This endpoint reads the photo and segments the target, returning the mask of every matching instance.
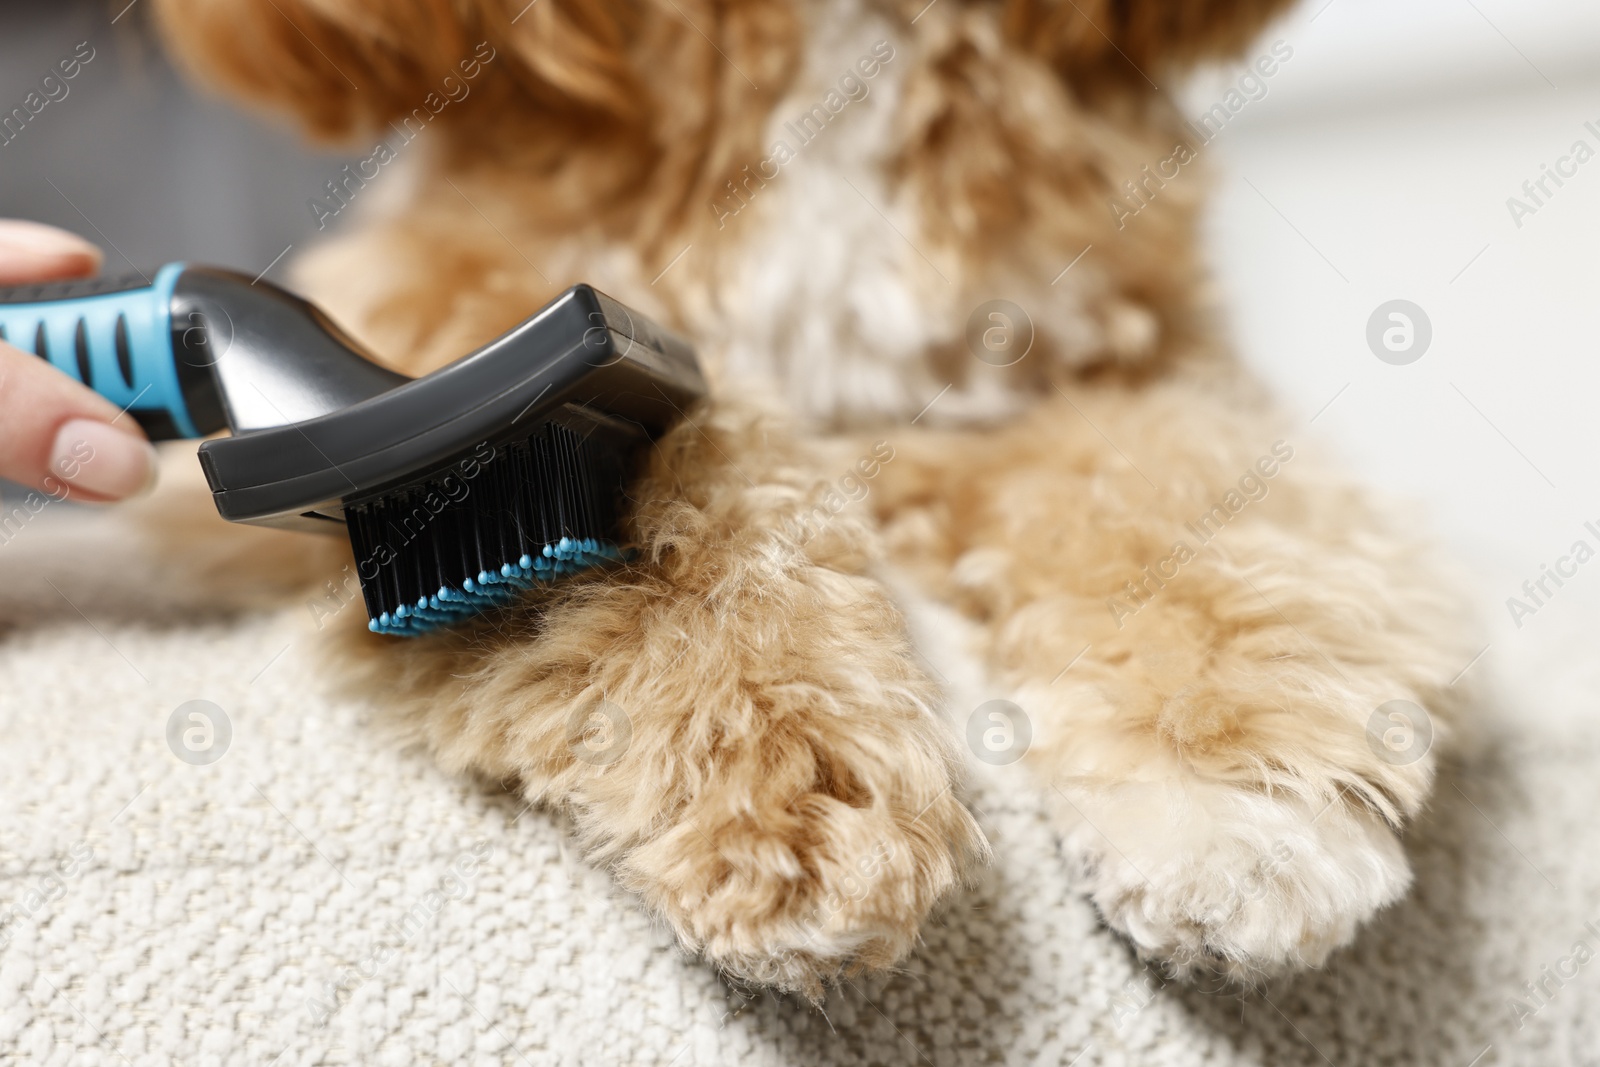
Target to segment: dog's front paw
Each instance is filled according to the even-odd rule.
[[[1131,782],[1108,787],[1060,783],[1066,846],[1075,858],[1089,895],[1108,924],[1129,938],[1143,958],[1163,962],[1175,978],[1211,973],[1248,984],[1289,970],[1320,965],[1332,950],[1351,942],[1360,923],[1403,895],[1410,882],[1410,870],[1395,834],[1381,818],[1347,797],[1315,806],[1289,796],[1271,796],[1239,786],[1193,781]]]
[[[798,993],[816,1000],[831,981],[890,968],[909,952],[931,907],[953,887],[968,878],[985,847],[969,814],[953,794],[953,782],[927,778],[909,795],[840,794],[834,787],[812,788],[781,802],[753,781],[721,784],[722,795],[703,795],[665,834],[627,856],[622,879],[644,894],[675,928],[681,941],[736,980]]]
[[[820,998],[829,979],[889,968],[909,951],[928,912],[987,857],[987,843],[957,795],[961,765],[954,736],[932,708],[936,694],[906,638],[903,620],[881,583],[862,573],[876,549],[870,529],[858,517],[809,506],[818,481],[806,472],[811,459],[758,413],[720,403],[660,438],[632,495],[642,503],[630,522],[640,551],[633,563],[568,579],[482,620],[398,646],[348,646],[347,665],[359,667],[366,692],[384,695],[448,767],[519,782],[527,799],[570,811],[584,850],[671,926],[682,944],[737,979]]]

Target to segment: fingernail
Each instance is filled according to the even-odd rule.
[[[86,260],[98,265],[101,258],[100,250],[93,244],[70,232],[42,224],[24,220],[0,219],[0,256],[53,260],[59,259]]]
[[[71,486],[104,498],[123,499],[146,492],[154,487],[157,471],[157,454],[150,442],[102,422],[84,419],[74,419],[62,425],[58,431],[51,450],[50,473]]]

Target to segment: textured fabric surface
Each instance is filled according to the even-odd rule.
[[[1600,964],[1577,961],[1575,942],[1600,947],[1600,853],[1594,819],[1600,734],[1590,716],[1598,672],[1577,624],[1567,640],[1546,632],[1536,661],[1499,650],[1475,671],[1499,679],[1480,753],[1449,772],[1426,821],[1408,835],[1417,888],[1321,972],[1279,982],[1255,996],[1171,986],[1139,965],[1074,892],[1048,823],[1048,804],[1018,767],[978,767],[972,798],[997,855],[981,886],[949,904],[899,975],[836,990],[822,1012],[789,998],[743,994],[676,950],[669,937],[566,845],[561,821],[486,783],[449,777],[383,734],[376,710],[331,698],[314,669],[316,636],[301,609],[204,619],[138,602],[142,576],[123,559],[101,559],[56,532],[71,524],[44,520],[0,551],[0,572],[17,625],[0,642],[0,1062],[112,1064],[512,1063],[545,1065],[1034,1064],[1600,1064]],[[962,653],[963,628],[942,610],[915,607],[920,644],[946,677],[957,712],[995,696]],[[232,725],[227,751],[208,767],[178,760],[167,742],[168,718],[189,700],[213,701]]]

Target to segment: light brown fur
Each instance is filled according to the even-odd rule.
[[[823,2],[543,0],[524,10],[517,0],[157,0],[154,7],[175,51],[202,75],[324,137],[356,135],[404,117],[482,40],[498,54],[469,95],[436,123],[406,178],[384,177],[356,226],[301,264],[306,291],[398,367],[422,374],[505,330],[572,281],[589,280],[704,341],[714,399],[660,442],[634,495],[630,534],[644,552],[633,565],[579,578],[456,633],[403,643],[352,633],[340,648],[358,686],[396,705],[447,766],[517,782],[528,798],[572,810],[586,846],[694,949],[735,976],[816,995],[829,978],[891,966],[911,948],[929,911],[988,851],[961,799],[958,749],[874,566],[884,551],[983,625],[985,655],[1036,724],[1027,765],[1058,805],[1061,831],[1096,905],[1148,955],[1245,977],[1319,961],[1410,878],[1395,835],[1426,800],[1436,755],[1401,766],[1368,743],[1368,716],[1389,699],[1425,702],[1444,738],[1452,710],[1438,698],[1464,660],[1448,605],[1414,545],[1303,454],[1129,616],[1107,608],[1280,439],[1299,446],[1218,344],[1197,260],[1194,178],[1173,182],[1126,228],[1104,206],[1118,185],[1187,138],[1163,86],[1181,65],[1241,47],[1281,5],[1277,0],[856,3],[899,41],[897,108],[882,167],[884,240],[906,254],[903,281],[933,309],[1018,293],[1041,323],[1035,350],[1014,368],[983,365],[945,328],[876,407],[855,395],[793,414],[746,398],[750,384],[723,364],[752,245],[783,222],[761,205],[798,189],[794,175],[731,224],[711,204],[762,146],[768,119],[806,75],[806,42],[823,30]],[[861,507],[813,522],[838,473],[881,439],[891,450]],[[910,425],[925,381],[997,400],[989,414]],[[615,760],[584,759],[587,730],[629,730]],[[1059,288],[1049,279],[1089,245],[1095,250]]]

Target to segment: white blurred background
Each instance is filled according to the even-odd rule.
[[[1584,521],[1600,522],[1600,364],[1596,360],[1600,269],[1600,6],[1589,0],[1310,0],[1269,32],[1251,56],[1280,40],[1293,48],[1261,99],[1248,103],[1205,150],[1216,187],[1208,225],[1210,255],[1238,344],[1304,426],[1339,449],[1365,479],[1425,505],[1424,514],[1456,560],[1471,567],[1487,626],[1483,663],[1508,691],[1586,690],[1600,616],[1600,560],[1592,561],[1516,628],[1505,601],[1582,538],[1600,550]],[[1369,315],[1392,298],[1420,305],[1432,323],[1432,344],[1415,363],[1393,366],[1376,358],[1365,340]],[[1567,154],[1580,139],[1598,154],[1518,225],[1506,203]],[[1202,75],[1184,97],[1191,118],[1205,112],[1238,73],[1230,69]],[[1541,713],[1579,710],[1568,700],[1541,701]]]

